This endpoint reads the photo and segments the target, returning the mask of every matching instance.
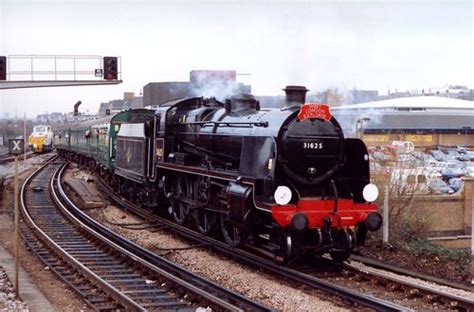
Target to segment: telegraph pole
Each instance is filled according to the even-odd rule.
[[[19,218],[18,195],[18,164],[19,160],[18,154],[15,158],[15,167],[14,194],[14,198],[15,220],[15,275],[15,290],[16,298],[19,298]]]
[[[24,112],[23,129],[23,136],[24,142],[27,142],[26,131],[26,122],[27,124],[26,116],[26,112]],[[26,161],[26,149],[24,149],[23,158],[24,161]]]
[[[14,182],[14,219],[15,227],[14,231],[15,253],[15,282],[14,284],[15,288],[15,292],[17,299],[19,296],[19,240],[19,211],[18,202],[19,198],[18,193],[18,167],[19,157],[24,150],[24,139],[10,139],[9,144],[9,150],[10,154],[14,155],[15,162],[14,163],[14,175],[15,173]]]

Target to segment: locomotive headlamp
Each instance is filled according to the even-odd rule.
[[[382,225],[383,220],[381,215],[377,212],[372,212],[370,213],[369,213],[365,221],[365,224],[368,230],[373,231],[377,231]]]
[[[288,204],[291,200],[292,196],[292,193],[289,187],[285,186],[278,186],[275,192],[274,191],[274,196],[276,203],[280,205],[284,205]]]
[[[368,202],[372,202],[376,200],[379,194],[379,192],[377,186],[373,184],[368,184],[364,187],[363,191],[363,195],[364,199]]]
[[[299,214],[295,214],[291,220],[291,222],[290,224],[293,230],[300,231],[301,231],[305,230],[308,226],[308,221],[307,217],[303,214],[301,213],[297,213]]]

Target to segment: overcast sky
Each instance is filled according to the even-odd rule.
[[[24,111],[32,117],[39,113],[71,110],[74,103],[81,99],[83,110],[97,111],[101,101],[123,98],[123,92],[131,91],[138,94],[144,85],[152,81],[187,81],[190,69],[233,69],[250,75],[237,78],[252,85],[253,93],[259,95],[280,94],[282,87],[288,84],[303,84],[315,92],[329,87],[343,89],[376,89],[385,94],[387,89],[410,90],[457,84],[474,87],[473,1],[447,1],[443,2],[421,1],[340,1],[335,3],[319,1],[300,2],[252,1],[213,2],[195,1],[38,1],[0,0],[0,55],[34,54],[39,55],[121,55],[123,84],[114,86],[72,87],[8,90],[0,90],[0,112],[9,112],[11,116],[22,116]]]

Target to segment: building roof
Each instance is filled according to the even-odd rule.
[[[333,110],[350,109],[371,109],[394,108],[392,109],[401,108],[414,108],[437,109],[474,109],[474,102],[470,101],[436,96],[416,96],[412,97],[406,97],[363,103],[332,108]]]
[[[331,108],[332,112],[336,117],[345,131],[354,131],[355,127],[358,123],[365,131],[388,131],[392,130],[409,131],[416,131],[420,130],[429,131],[458,131],[469,128],[469,132],[474,131],[474,102],[470,101],[434,96],[422,96],[418,97],[410,97],[385,100]]]

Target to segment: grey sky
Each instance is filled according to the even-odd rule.
[[[446,84],[460,84],[474,87],[473,62],[474,43],[473,36],[473,1],[428,2],[344,1],[335,3],[318,1],[302,2],[250,1],[218,2],[183,1],[179,2],[139,1],[16,1],[0,0],[0,55],[25,54],[71,54],[118,55],[122,57],[123,84],[116,86],[72,87],[14,90],[0,91],[0,111],[21,116],[25,110],[30,117],[42,112],[69,111],[76,100],[83,100],[82,108],[97,111],[100,102],[121,98],[124,91],[138,92],[147,82],[154,81],[187,80],[191,69],[232,69],[252,75],[239,80],[252,84],[254,94],[279,94],[281,87],[287,84],[303,84],[315,91],[329,87],[371,89],[377,89],[385,93],[388,88],[402,90],[441,87]]]

